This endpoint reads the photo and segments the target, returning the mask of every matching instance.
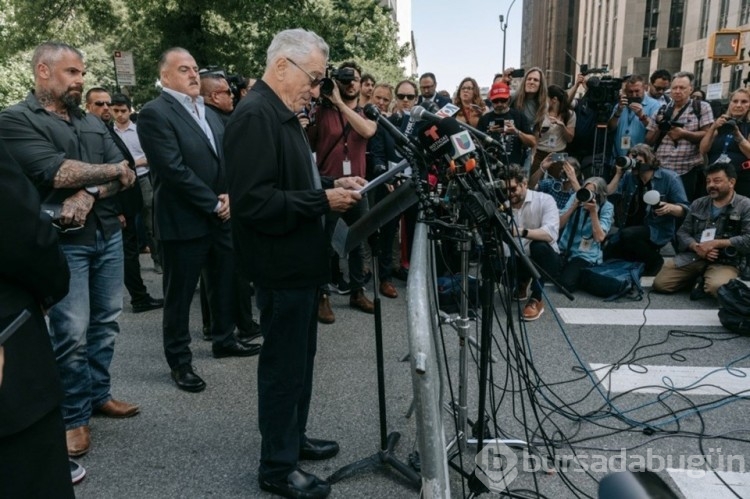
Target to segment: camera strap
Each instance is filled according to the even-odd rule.
[[[348,155],[348,145],[347,141],[348,137],[348,134],[351,129],[350,123],[344,124],[343,118],[340,111],[337,108],[337,112],[339,113],[339,118],[342,125],[342,132],[338,139],[334,142],[319,162],[318,165],[320,167],[324,166],[326,161],[337,145],[340,141],[344,140],[344,148],[345,156]]]
[[[670,121],[674,121],[679,119],[686,110],[688,106],[692,104],[693,100],[691,98],[691,102],[685,104],[675,118],[671,116],[674,111],[674,100],[672,100],[667,104],[667,108],[665,111],[663,120]],[[661,131],[653,147],[653,150],[656,151],[660,145],[665,136],[667,135],[668,131],[659,130]]]

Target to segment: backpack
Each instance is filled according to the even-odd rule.
[[[580,279],[581,287],[590,294],[605,298],[605,301],[613,301],[626,295],[633,300],[642,300],[643,292],[640,282],[645,267],[644,263],[613,259],[598,265],[586,268],[582,270]]]
[[[718,314],[721,324],[727,329],[739,334],[750,335],[750,288],[745,283],[738,279],[732,279],[718,289],[717,296],[719,304],[719,310]]]

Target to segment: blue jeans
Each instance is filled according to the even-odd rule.
[[[49,328],[65,395],[62,405],[63,414],[66,430],[88,424],[92,410],[99,407],[111,399],[109,367],[113,356],[115,337],[119,331],[117,319],[122,310],[123,298],[123,253],[122,234],[118,231],[105,241],[101,232],[97,231],[95,244],[91,246],[73,245],[61,245],[67,259],[71,275],[69,294],[49,311]]]

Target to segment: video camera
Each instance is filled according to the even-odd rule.
[[[587,75],[597,74],[602,76],[590,76],[586,83],[588,89],[586,93],[586,99],[589,106],[595,111],[597,123],[602,124],[608,121],[612,113],[613,108],[620,102],[620,92],[624,80],[620,78],[614,78],[606,73],[610,72],[608,66],[604,65],[600,68],[589,68],[587,63],[580,66],[580,74]]]
[[[326,76],[321,80],[320,89],[321,94],[325,96],[330,96],[333,91],[334,79],[345,85],[347,85],[354,81],[356,74],[354,68],[347,67],[338,69],[331,65],[326,66]]]

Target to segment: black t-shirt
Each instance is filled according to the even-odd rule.
[[[493,111],[483,115],[478,122],[477,127],[480,131],[487,133],[499,142],[504,145],[504,150],[500,151],[500,159],[507,164],[517,164],[522,165],[525,157],[526,148],[517,135],[507,134],[501,131],[489,131],[493,126],[499,126],[503,129],[505,120],[513,120],[515,128],[521,132],[526,134],[530,134],[531,130],[525,117],[519,110],[510,108],[506,113],[500,114]]]
[[[646,204],[643,200],[643,194],[649,190],[650,190],[650,184],[643,184],[640,180],[636,180],[637,187],[633,195],[633,199],[629,205],[625,226],[627,227],[643,225],[646,217]]]

